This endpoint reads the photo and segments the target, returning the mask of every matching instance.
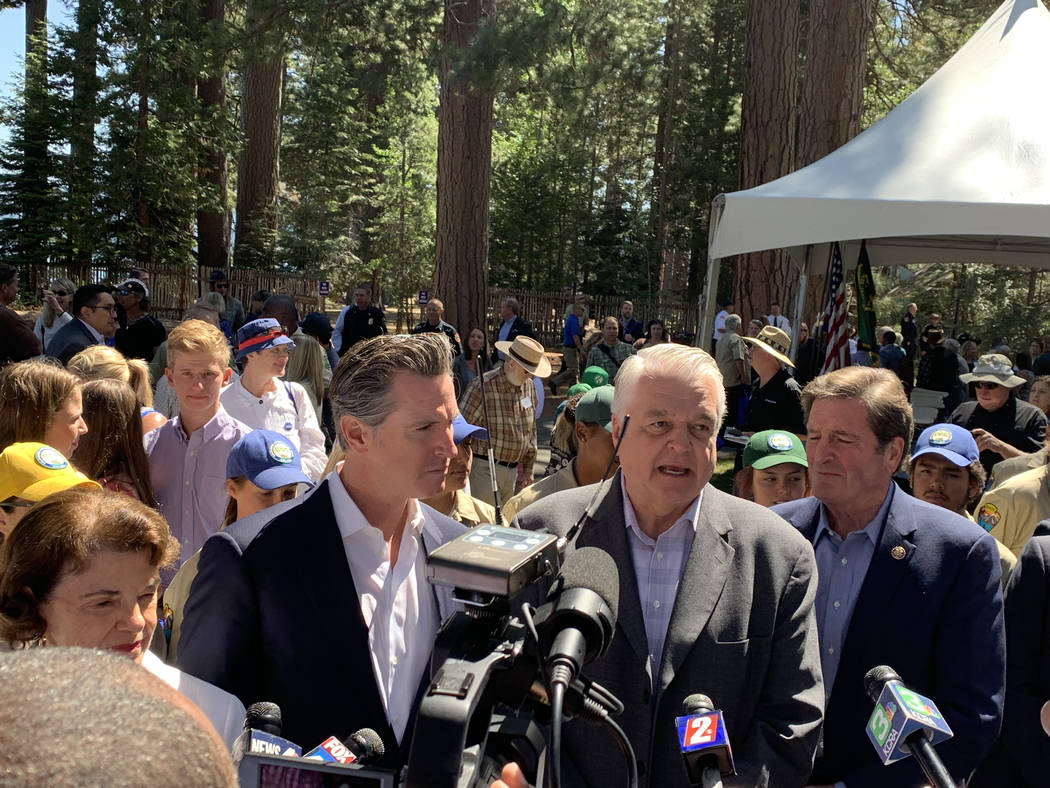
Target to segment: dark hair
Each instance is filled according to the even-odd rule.
[[[96,306],[101,295],[105,293],[112,293],[112,289],[108,286],[99,284],[88,284],[82,286],[75,291],[71,307],[71,311],[75,317],[79,318],[82,308]]]
[[[329,318],[325,314],[318,312],[312,312],[305,316],[302,321],[301,326],[303,332],[316,338],[322,345],[326,345],[330,341],[333,330]]]
[[[141,501],[152,508],[157,506],[150,480],[149,460],[143,447],[139,405],[131,386],[118,380],[104,379],[86,382],[82,387],[83,415],[89,430],[81,439],[71,458],[75,467],[93,479],[100,480],[122,473],[129,477]]]
[[[0,369],[0,451],[15,442],[44,442],[57,412],[62,405],[79,387],[81,382],[79,378],[52,359],[17,362]]]
[[[268,297],[263,305],[263,313],[278,311],[282,313],[286,312],[295,318],[297,324],[299,320],[299,312],[294,301],[290,296],[281,294],[276,294]]]
[[[487,369],[487,364],[489,345],[488,335],[483,327],[475,325],[470,327],[463,339],[462,346],[462,352],[465,359],[469,361],[473,359],[473,352],[469,347],[469,336],[476,330],[481,332],[484,338],[484,344],[482,350],[477,354],[482,360],[482,367]]]
[[[666,322],[661,318],[653,318],[648,321],[645,334],[645,338],[648,340],[652,339],[652,326],[657,324],[661,326],[663,330],[663,341],[670,341],[670,337],[668,333]]]
[[[891,330],[883,333],[882,338],[883,344],[896,344],[896,333]]]
[[[9,284],[19,273],[18,268],[9,264],[4,263],[0,263],[0,286]]]
[[[250,298],[250,301],[255,301],[263,303],[272,295],[269,291],[265,290],[258,290],[253,293]]]
[[[0,637],[12,644],[38,642],[46,630],[46,623],[40,611],[40,604],[47,600],[58,581],[65,575],[82,571],[93,557],[106,549],[132,553],[148,549],[152,565],[159,568],[172,565],[179,555],[179,544],[172,535],[163,517],[143,503],[119,493],[74,487],[49,496],[31,508],[4,541],[0,553]]]

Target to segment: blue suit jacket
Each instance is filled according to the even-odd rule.
[[[185,610],[179,649],[179,667],[238,696],[246,707],[257,701],[275,702],[282,710],[282,735],[308,750],[332,734],[341,737],[368,726],[382,737],[386,752],[379,765],[396,770],[406,760],[413,723],[409,722],[401,747],[388,723],[372,667],[367,630],[335,516],[326,480],[306,497],[269,512],[237,522],[206,540]],[[423,527],[423,541],[428,552],[466,529],[446,517]],[[433,587],[441,619],[452,610],[451,594],[447,589]],[[429,650],[432,643],[418,645]]]
[[[874,705],[863,689],[863,676],[872,667],[885,664],[896,670],[906,685],[933,699],[954,732],[954,738],[938,746],[937,751],[955,780],[966,778],[988,753],[998,733],[1002,715],[1005,679],[1005,643],[999,560],[993,538],[982,529],[959,515],[925,503],[895,488],[887,518],[858,597],[841,656],[838,672],[827,701],[823,739],[810,784],[827,784],[842,780],[850,788],[878,788],[927,784],[913,758],[883,767],[864,731]],[[819,502],[814,497],[776,506],[773,510],[796,526],[812,544],[819,522]],[[905,555],[897,560],[891,551],[900,545]]]
[[[76,354],[87,347],[92,346],[98,343],[85,324],[78,318],[74,318],[57,332],[50,340],[45,351],[47,355],[56,358],[64,365]]]

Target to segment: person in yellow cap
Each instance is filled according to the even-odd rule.
[[[0,453],[0,535],[5,538],[20,521],[28,508],[53,493],[80,486],[85,486],[101,489],[100,485],[75,469],[61,453],[46,444],[29,442],[11,444]]]

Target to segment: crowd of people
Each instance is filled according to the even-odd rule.
[[[939,419],[917,431],[907,392],[945,367],[943,328],[932,326],[883,331],[885,356],[801,381],[796,373],[805,341],[792,352],[791,325],[776,304],[748,332],[728,304],[709,352],[670,341],[664,320],[639,321],[629,300],[613,315],[590,318],[583,294],[566,309],[560,361],[541,344],[514,297],[501,301],[495,334],[473,325],[463,338],[433,297],[410,334],[391,334],[367,284],[356,287],[333,327],[324,315],[301,316],[288,296],[255,293],[246,312],[221,271],[209,278],[209,292],[170,330],[149,315],[149,273],[139,270],[115,287],[54,280],[35,328],[8,315],[18,275],[0,265],[0,523],[0,640],[16,654],[0,654],[0,676],[33,670],[64,688],[70,669],[125,676],[103,656],[39,657],[74,646],[115,652],[153,677],[125,680],[145,709],[163,697],[187,737],[200,736],[199,784],[229,784],[229,763],[204,764],[205,754],[232,747],[252,702],[276,702],[283,714],[282,737],[309,747],[335,733],[372,728],[384,744],[378,765],[398,772],[406,766],[420,700],[432,677],[431,651],[441,622],[461,606],[449,589],[427,583],[426,555],[474,526],[491,523],[564,535],[584,523],[565,554],[594,547],[610,555],[619,573],[618,622],[610,644],[584,671],[624,704],[620,723],[637,756],[641,786],[688,786],[674,723],[687,696],[703,691],[723,712],[738,770],[727,786],[920,786],[925,780],[913,758],[884,767],[864,733],[872,709],[861,680],[871,666],[890,664],[911,688],[935,700],[955,735],[937,748],[954,782],[974,786],[1041,785],[1050,766],[1038,712],[1050,696],[1044,628],[1050,595],[1050,467],[1045,440],[1050,354],[1029,347],[1029,375],[1001,344],[977,353],[959,365]],[[619,744],[606,730],[572,722],[560,739],[563,786],[619,785],[625,772]],[[548,395],[556,399],[549,462],[542,471],[536,426]],[[731,494],[710,484],[720,457],[737,455]],[[497,785],[541,784],[509,763]],[[119,692],[102,678],[93,696],[108,704]],[[527,592],[543,598],[550,577]]]

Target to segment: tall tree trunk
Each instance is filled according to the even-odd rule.
[[[741,116],[739,185],[741,189],[751,188],[791,172],[795,168],[797,63],[799,52],[799,0],[750,0],[747,7],[745,72]],[[741,256],[735,270],[733,293],[737,310],[744,320],[765,317],[772,302],[779,302],[786,308],[795,288],[797,276],[785,250],[767,250]]]
[[[243,90],[241,104],[241,129],[244,136],[244,145],[239,159],[237,184],[235,264],[239,267],[268,269],[274,265],[278,219],[277,206],[283,77],[285,66],[285,49],[279,31],[271,30],[271,13],[261,7],[261,0],[250,0],[246,14],[250,50],[243,72]]]
[[[48,107],[48,56],[46,18],[47,0],[27,0],[25,6],[25,39],[24,126],[22,173],[24,180],[22,210],[26,221],[45,216],[50,202],[50,161],[48,142],[51,123]],[[22,257],[28,262],[39,264],[47,261],[48,245],[35,241],[18,245]]]
[[[205,76],[198,81],[198,95],[203,115],[214,131],[205,140],[201,157],[200,178],[211,188],[213,204],[200,207],[197,213],[198,264],[206,269],[226,269],[229,262],[230,223],[228,206],[227,153],[223,145],[216,140],[217,130],[225,113],[226,47],[221,42],[210,54]],[[199,16],[205,33],[211,41],[222,40],[221,31],[225,24],[225,0],[200,0]]]
[[[100,18],[100,0],[79,0],[76,12],[77,31],[74,48],[73,101],[73,113],[71,134],[70,221],[74,262],[84,267],[91,263],[94,251],[93,214],[95,142],[95,128],[98,85],[97,66],[98,29]]]
[[[668,182],[671,176],[669,170],[672,164],[677,103],[678,73],[678,6],[676,0],[668,0],[664,47],[663,71],[660,92],[660,107],[657,122],[653,174],[654,193],[653,232],[656,244],[655,256],[650,265],[649,288],[651,294],[659,294],[664,290],[667,274],[674,261],[674,249],[668,249],[669,211]]]
[[[858,134],[863,106],[863,93],[868,44],[872,33],[876,8],[876,0],[852,0],[846,3],[835,0],[810,0],[805,73],[802,90],[802,109],[799,133],[799,166],[805,166],[827,155]],[[810,320],[824,308],[824,274],[810,278],[804,312],[805,319]]]
[[[433,285],[434,293],[444,299],[449,321],[465,336],[472,326],[485,327],[488,261],[488,239],[493,99],[492,91],[476,83],[472,66],[455,66],[467,60],[459,56],[474,43],[481,25],[491,23],[495,12],[494,0],[445,0],[442,34],[445,47],[440,65],[440,95],[439,104],[436,255]]]
[[[152,241],[149,198],[145,187],[148,162],[149,134],[149,88],[152,48],[152,17],[150,0],[144,0],[139,21],[141,26],[139,34],[138,72],[136,80],[138,94],[135,150],[136,168],[135,210],[137,230],[136,237],[136,258],[139,263],[144,265],[152,262]]]

